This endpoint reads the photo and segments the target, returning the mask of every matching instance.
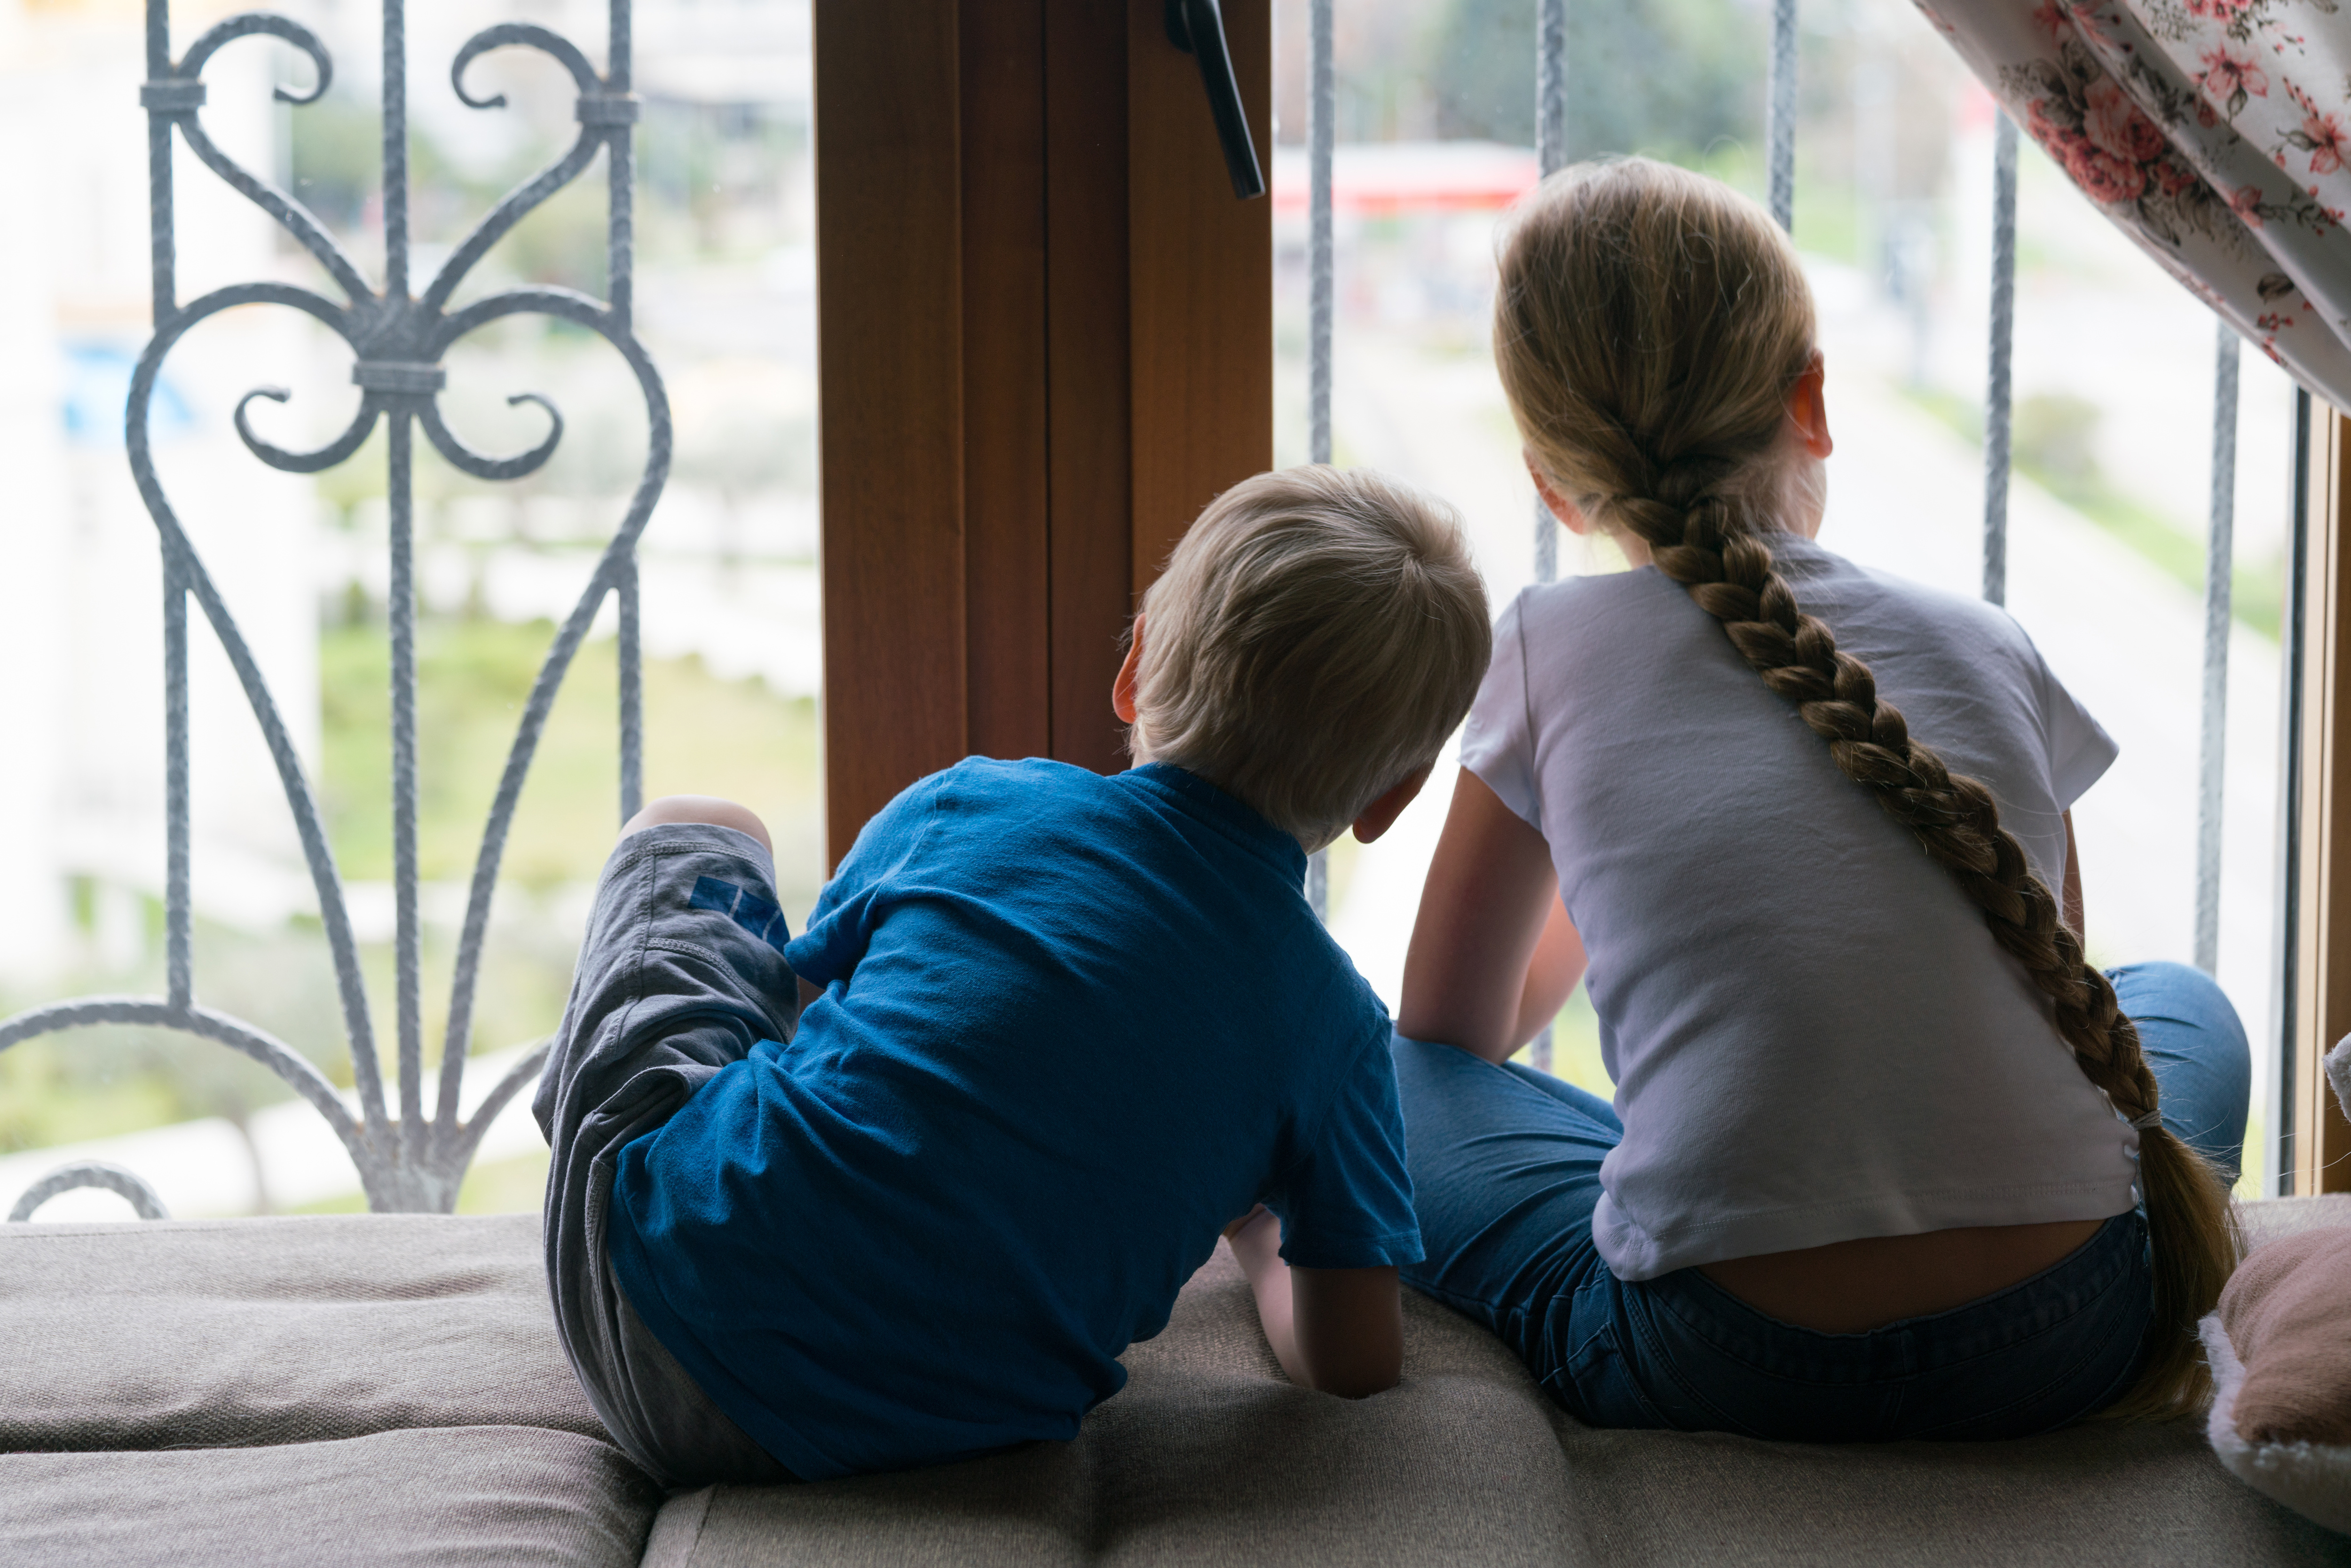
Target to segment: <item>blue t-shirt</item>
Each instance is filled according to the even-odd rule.
[[[622,1150],[608,1227],[611,1266],[637,1313],[722,1409],[778,1460],[807,1479],[903,1468],[1076,1433],[1083,1413],[1123,1385],[1123,1350],[1163,1329],[1181,1285],[1213,1251],[1221,1227],[1262,1200],[1281,1216],[1288,1260],[1313,1269],[1399,1265],[1420,1259],[1384,1009],[1303,900],[1301,847],[1243,804],[1182,769],[1152,764],[1110,778],[1056,762],[972,759],[913,785],[868,824],[786,955],[797,973],[823,988],[788,1044],[765,1041],[702,1086],[668,1124]]]

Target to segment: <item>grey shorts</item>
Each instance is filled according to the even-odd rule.
[[[618,1155],[623,1145],[662,1124],[709,1078],[763,1040],[788,1040],[797,1020],[797,981],[782,957],[768,857],[751,838],[732,830],[698,823],[647,829],[623,841],[606,865],[580,955],[574,988],[532,1106],[552,1153],[543,1236],[559,1331],[579,1381],[618,1446],[653,1478],[673,1488],[796,1479],[723,1412],[640,1320],[609,1269],[605,1229]]]

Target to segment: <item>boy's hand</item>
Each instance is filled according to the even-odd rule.
[[[1401,1312],[1396,1270],[1393,1267],[1336,1270],[1291,1269],[1280,1258],[1280,1227],[1276,1216],[1260,1205],[1225,1228],[1225,1235],[1252,1287],[1262,1327],[1286,1375],[1298,1385],[1349,1398],[1363,1398],[1395,1386],[1400,1376],[1402,1355]]]
[[[619,836],[623,839],[649,827],[671,823],[705,823],[735,829],[749,835],[772,855],[773,846],[768,833],[760,819],[747,807],[721,798],[693,795],[673,795],[653,800],[624,824]]]

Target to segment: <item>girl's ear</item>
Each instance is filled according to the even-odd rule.
[[[1592,529],[1590,521],[1576,505],[1559,492],[1541,469],[1531,449],[1522,447],[1522,456],[1541,501],[1555,519],[1579,536],[1588,535]]]
[[[1787,413],[1805,451],[1815,459],[1826,459],[1834,450],[1824,404],[1824,358],[1816,349],[1808,365],[1788,392]]]

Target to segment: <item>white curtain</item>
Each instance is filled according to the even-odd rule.
[[[2168,271],[2318,395],[2351,411],[2351,19],[2335,0],[1915,0],[2014,120],[2101,210]]]

